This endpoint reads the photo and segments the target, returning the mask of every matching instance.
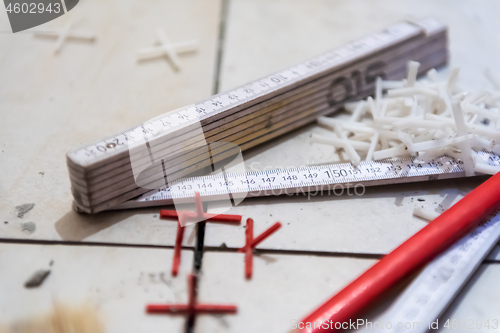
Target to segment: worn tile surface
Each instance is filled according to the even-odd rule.
[[[199,291],[199,300],[203,302],[234,304],[238,306],[238,314],[219,317],[204,315],[197,316],[196,333],[255,332],[287,332],[291,330],[292,320],[299,321],[317,306],[325,301],[376,262],[375,260],[361,259],[323,257],[300,255],[272,255],[264,254],[254,257],[253,276],[252,280],[244,280],[244,255],[232,253],[210,253],[205,253],[203,273]]]
[[[451,62],[450,67],[461,66],[461,85],[474,89],[492,89],[483,72],[488,67],[500,78],[496,57],[500,52],[498,37],[495,32],[500,26],[500,22],[495,18],[494,10],[499,6],[498,2],[486,1],[479,4],[463,0],[458,7],[450,1],[318,1],[313,4],[303,1],[275,1],[271,2],[238,0],[230,2],[228,25],[222,71],[222,89],[226,90],[307,59],[334,47],[400,20],[431,16],[439,19],[449,25]],[[232,211],[255,219],[256,230],[262,230],[277,220],[284,222],[284,228],[261,244],[262,248],[297,250],[386,253],[424,226],[426,222],[411,216],[414,204],[431,205],[440,204],[445,197],[460,197],[485,179],[466,180],[381,187],[368,190],[362,197],[344,195],[338,196],[305,198],[291,197],[248,199]],[[311,133],[324,131],[314,124],[244,152],[246,169],[250,171],[295,167],[313,164],[339,162],[332,147],[309,143]],[[244,243],[244,232],[233,227],[210,225],[207,230],[206,244],[212,246],[225,245],[239,247]],[[449,69],[445,68],[440,75],[445,75]],[[411,202],[421,198],[426,202]]]
[[[440,1],[424,0],[399,1],[395,0],[375,0],[333,1],[323,0],[312,2],[297,0],[279,0],[270,2],[263,0],[235,0],[230,2],[227,37],[224,51],[222,74],[222,90],[227,90],[305,60],[375,30],[380,29],[400,20],[431,16],[441,20],[450,26],[450,48],[452,57],[451,66],[462,66],[468,81],[473,79],[476,84],[487,84],[482,72],[487,65],[496,73],[500,76],[500,71],[496,65],[496,56],[500,51],[500,45],[496,31],[500,26],[496,15],[500,5],[497,1],[491,0],[478,2],[445,0]]]
[[[66,152],[81,145],[138,124],[158,115],[207,97],[212,94],[221,1],[105,1],[90,0],[81,2],[69,13],[43,25],[17,34],[0,33],[0,171],[0,222],[8,221],[11,227],[0,230],[1,237],[53,240],[65,240],[173,245],[172,229],[167,226],[161,231],[157,231],[157,209],[107,213],[96,216],[79,215],[71,209],[72,199],[65,158]],[[155,45],[157,27],[163,28],[172,42],[197,39],[199,43],[197,52],[180,56],[181,70],[176,72],[166,58],[137,62],[137,50]],[[75,31],[92,31],[98,36],[94,43],[68,40],[56,56],[53,52],[56,40],[32,36],[32,30],[60,31],[69,19],[73,19]],[[36,223],[36,232],[27,235],[19,230],[18,224],[29,221]],[[34,208],[22,218],[18,218],[16,206],[34,202]],[[3,4],[0,10],[1,30],[10,30]]]
[[[277,221],[281,221],[284,226],[257,247],[263,249],[306,251],[365,253],[385,254],[389,252],[423,227],[427,225],[426,221],[412,215],[414,207],[419,206],[434,211],[441,211],[441,207],[454,203],[483,181],[482,177],[473,179],[438,181],[425,184],[408,184],[385,186],[377,188],[366,188],[365,194],[361,196],[351,193],[338,196],[334,194],[310,197],[302,195],[255,198],[249,199],[231,210],[231,213],[242,214],[244,220],[251,217],[254,221],[254,234],[258,235]],[[223,243],[230,248],[239,248],[245,244],[245,223],[238,227],[212,224],[206,227],[205,246],[219,247]]]
[[[377,260],[369,259],[359,259],[344,257],[328,257],[305,255],[289,255],[263,254],[254,256],[253,277],[250,281],[244,279],[244,261],[243,254],[213,252],[205,253],[203,273],[199,291],[199,300],[205,302],[215,302],[226,304],[237,304],[238,314],[219,317],[199,315],[196,324],[196,332],[203,333],[246,332],[289,332],[295,324],[374,264]],[[438,320],[444,324],[449,318],[451,323],[455,320],[474,320],[474,326],[478,320],[485,324],[489,318],[490,328],[482,327],[477,331],[484,332],[493,332],[494,320],[498,320],[498,302],[499,294],[496,285],[499,264],[483,264],[455,301],[450,305],[449,310]],[[388,306],[400,295],[397,289],[382,300],[383,307]],[[365,316],[368,321],[376,322],[378,317],[372,314],[380,310],[376,306]],[[465,330],[452,329],[448,331],[465,332]]]
[[[0,238],[172,245],[175,237],[175,221],[159,221],[157,208],[104,213],[93,216],[79,215],[71,210],[71,198],[64,154],[79,145],[136,124],[162,113],[209,96],[212,92],[221,1],[105,1],[87,0],[69,14],[46,24],[42,29],[59,30],[72,15],[76,27],[96,32],[96,43],[66,42],[59,54],[53,55],[54,41],[35,38],[30,32],[0,35]],[[239,314],[216,317],[205,315],[198,317],[196,332],[288,332],[293,319],[298,320],[373,264],[376,260],[338,257],[337,252],[385,254],[427,224],[411,215],[415,204],[434,209],[447,202],[454,202],[481,182],[480,178],[461,180],[369,188],[363,196],[338,195],[305,197],[300,196],[248,199],[230,212],[255,219],[255,236],[279,220],[284,227],[260,245],[261,249],[323,252],[326,256],[299,254],[263,254],[254,257],[254,278],[250,281],[245,281],[243,255],[225,252],[205,252],[199,295],[200,302],[233,303],[239,306]],[[498,60],[500,48],[498,11],[500,4],[496,1],[406,1],[366,0],[340,1],[230,0],[220,82],[221,90],[226,90],[307,59],[334,47],[408,17],[435,16],[450,26],[451,66],[462,66],[461,84],[467,87],[490,88],[482,73],[487,66],[499,77]],[[86,304],[100,317],[109,332],[180,332],[185,322],[183,318],[144,315],[145,303],[186,301],[185,276],[191,269],[192,252],[184,252],[180,277],[166,284],[159,279],[161,273],[168,273],[172,256],[172,250],[133,248],[1,244],[0,249],[0,267],[9,273],[0,276],[0,326],[4,327],[51,313],[55,303],[78,308]],[[310,133],[321,130],[312,125],[244,153],[247,171],[293,167],[334,161],[331,147],[309,144]],[[445,316],[460,319],[488,319],[498,315],[497,263],[482,266]],[[154,29],[162,26],[173,41],[199,39],[199,52],[181,57],[182,70],[176,73],[165,59],[136,63],[136,53],[139,48],[151,46],[155,42]],[[244,244],[244,228],[208,224],[205,243],[209,247],[225,246],[236,249]],[[39,289],[25,290],[22,284],[36,269],[50,268],[52,272]],[[20,218],[16,207],[30,203],[36,204]],[[194,229],[189,226],[184,245],[194,245]],[[5,12],[0,5],[0,30],[8,30]],[[489,261],[499,261],[498,247],[489,257]]]
[[[290,5],[284,1],[266,1],[231,1],[221,80],[223,91],[294,64],[371,31],[408,17],[433,16],[446,22],[450,29],[451,66],[462,67],[460,84],[473,89],[492,88],[483,75],[484,68],[489,67],[500,78],[496,57],[500,52],[496,31],[500,23],[493,15],[499,3],[491,1],[483,3],[439,1],[351,1],[339,2],[321,1],[314,3],[297,1]],[[259,245],[261,249],[367,253],[386,253],[412,235],[427,223],[412,216],[413,206],[420,205],[433,209],[440,204],[453,203],[485,179],[470,179],[384,187],[368,190],[363,197],[335,196],[318,198],[288,197],[248,199],[231,212],[255,219],[255,235],[260,233],[278,220],[283,222],[283,228]],[[309,134],[322,130],[312,125],[244,153],[246,168],[251,171],[292,167],[336,161],[331,147],[309,144]],[[238,326],[234,317],[228,317],[211,330],[215,332],[243,331],[248,327],[255,329],[259,324],[273,331],[287,332],[288,326],[278,327],[276,321],[282,308],[278,306],[267,311],[267,304],[274,305],[276,297],[267,296],[255,302],[251,317],[263,320],[240,320],[247,326]],[[476,319],[490,317],[499,312],[494,292],[489,298],[479,291],[476,299],[470,292],[452,305],[452,318],[468,315]],[[236,248],[244,245],[244,228],[208,225],[204,244],[215,247],[223,245]],[[480,291],[495,287],[492,276],[496,269],[496,265],[481,265],[481,271],[492,271],[473,280],[472,285]],[[312,277],[304,278],[299,291],[290,288],[278,295],[284,297],[301,291],[308,292],[311,285],[321,285]],[[205,281],[223,296],[233,281],[222,283],[211,282]],[[211,262],[206,255],[204,263],[206,275],[209,268],[223,272],[221,264]],[[209,318],[199,322],[208,325],[198,332],[209,332]],[[294,274],[301,274],[303,266],[295,265]],[[248,295],[248,299],[259,298],[261,292]],[[271,280],[280,273],[273,271],[266,279]],[[497,259],[498,247],[489,259]],[[240,254],[240,270],[243,275],[243,260]],[[297,312],[298,317],[308,314],[306,310]],[[323,273],[323,268],[318,264],[317,270]],[[257,268],[259,259],[253,260]],[[446,67],[440,75],[446,75]],[[294,298],[286,299],[293,304]],[[248,314],[240,313],[241,319]]]
[[[182,262],[178,277],[172,279],[170,272],[173,251],[168,249],[101,247],[51,245],[0,244],[0,265],[3,273],[0,279],[0,327],[10,328],[26,326],[32,321],[49,316],[59,307],[77,312],[89,309],[83,313],[92,316],[89,321],[96,318],[104,325],[103,332],[182,332],[184,325],[184,318],[175,316],[154,316],[145,314],[145,305],[151,303],[183,303],[187,301],[187,274],[191,272],[193,253],[189,251],[182,251]],[[50,269],[50,274],[38,288],[26,289],[24,284],[34,272],[40,269]]]

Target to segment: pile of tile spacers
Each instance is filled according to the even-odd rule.
[[[190,211],[161,210],[160,214],[160,218],[173,219],[177,219],[177,228],[171,272],[172,276],[177,276],[179,270],[183,237],[186,223],[193,219],[199,221],[217,223],[224,223],[232,225],[239,225],[242,219],[242,215],[218,214],[211,214],[204,212],[201,196],[199,192],[195,192],[195,202],[196,212]],[[233,305],[198,304],[196,301],[197,289],[197,281],[198,277],[196,271],[188,276],[188,304],[151,304],[146,306],[146,312],[152,314],[187,314],[188,318],[188,324],[193,323],[196,313],[225,314],[237,313],[237,307]],[[249,218],[246,222],[245,240],[246,238],[245,246],[237,251],[245,253],[245,275],[246,279],[252,279],[253,263],[253,251],[257,245],[263,241],[280,228],[283,225],[278,221],[257,237],[253,238],[253,219]]]

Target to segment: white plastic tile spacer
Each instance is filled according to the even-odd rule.
[[[474,166],[474,171],[485,174],[495,175],[496,173],[500,172],[500,168],[483,163],[479,163],[477,160]]]
[[[184,53],[193,52],[197,50],[197,46],[198,42],[195,40],[191,40],[175,43],[171,43],[163,29],[158,28],[156,32],[157,39],[160,45],[158,46],[140,49],[138,55],[138,61],[147,60],[164,56],[169,58],[175,70],[180,70],[180,62],[177,54]]]
[[[64,42],[68,39],[76,39],[90,41],[94,41],[96,38],[95,34],[90,32],[84,32],[74,31],[71,29],[73,24],[73,20],[69,20],[63,28],[59,33],[51,31],[33,31],[36,36],[57,38],[56,44],[54,49],[54,53],[57,54],[61,49]]]
[[[408,70],[406,86],[409,87],[413,87],[415,84],[417,78],[418,70],[419,66],[420,68],[420,64],[419,62],[411,61],[408,64]]]
[[[414,207],[413,214],[414,216],[419,217],[428,221],[431,221],[438,217],[440,214],[433,211],[428,210],[420,207]]]

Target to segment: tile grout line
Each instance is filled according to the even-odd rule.
[[[256,256],[269,254],[270,255],[281,255],[304,256],[331,257],[330,258],[338,257],[339,258],[366,259],[373,259],[378,260],[383,258],[386,254],[374,253],[339,252],[314,251],[300,250],[288,250],[266,249],[255,249],[254,252]],[[208,246],[203,248],[205,252],[223,253],[237,253],[238,248],[228,248],[210,247]],[[484,259],[482,264],[500,264],[500,259]]]
[[[213,95],[219,93],[220,85],[220,81],[222,62],[223,55],[224,51],[224,47],[226,31],[229,3],[230,0],[222,0],[221,7],[221,13],[219,27],[219,31],[217,51],[217,56],[215,66],[214,78]]]
[[[369,253],[342,252],[330,252],[318,251],[296,250],[288,250],[266,249],[253,249],[256,256],[269,254],[280,255],[288,255],[297,256],[303,255],[307,256],[330,257],[342,257],[360,259],[380,259],[385,256],[385,254]],[[204,247],[205,252],[232,253],[237,253],[238,248],[224,248],[226,249],[215,247]]]
[[[218,93],[220,88],[220,80],[222,61],[224,50],[224,46],[229,0],[222,0],[219,26],[219,30],[217,52],[214,75],[213,89],[212,94],[214,95]],[[197,236],[194,251],[193,269],[196,275],[201,272],[203,255],[205,249],[204,242],[206,223],[200,221],[197,225]],[[188,333],[193,333],[195,328],[195,319],[186,321],[185,332]],[[202,208],[206,213],[208,205],[204,203]]]
[[[79,246],[104,247],[142,248],[159,249],[174,249],[174,245],[142,244],[112,243],[106,242],[92,242],[78,241],[56,240],[21,239],[4,239],[0,238],[0,244],[14,244],[37,245],[48,245]],[[323,251],[291,250],[263,249],[255,249],[256,256],[263,254],[296,255],[310,255],[324,257],[341,257],[365,259],[380,259],[386,254],[374,253],[340,252],[330,251],[332,252]],[[194,246],[183,246],[181,250],[189,250],[195,252],[200,251],[196,270],[201,269],[201,260],[203,252],[236,253],[240,248],[223,248],[203,245],[205,229],[200,230],[196,236],[203,235]],[[500,263],[500,259],[485,259],[482,263]]]
[[[144,248],[155,249],[173,249],[175,246],[167,245],[143,244],[110,243],[106,242],[92,242],[76,241],[54,240],[18,239],[0,239],[0,244],[14,244],[37,245],[48,245],[79,246],[102,247]],[[256,255],[274,254],[277,255],[309,255],[323,257],[340,257],[362,259],[380,259],[386,254],[368,253],[344,252],[309,251],[303,250],[287,250],[265,249],[255,249]],[[193,247],[183,246],[182,250],[194,251],[195,258],[198,262],[195,269],[198,271],[201,267],[201,260],[204,252],[227,253],[236,253],[240,248],[222,248],[203,245],[204,237],[202,235]],[[494,259],[485,259],[482,264],[500,264],[500,260]],[[198,236],[205,233],[204,227],[202,231],[198,231]]]
[[[486,259],[484,260],[483,260],[482,264],[500,264],[500,259]]]
[[[112,243],[104,242],[93,242],[77,241],[55,240],[49,240],[27,239],[4,239],[0,238],[0,244],[15,244],[38,245],[53,245],[76,246],[108,247],[138,248],[168,249],[173,249],[175,246],[167,245],[143,244]],[[182,247],[183,250],[193,250],[193,247]]]

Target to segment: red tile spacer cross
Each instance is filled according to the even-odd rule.
[[[174,254],[171,273],[175,277],[178,273],[181,257],[181,250],[184,233],[184,227],[181,225],[190,220],[195,219],[201,221],[205,220],[209,222],[237,224],[241,223],[242,215],[218,214],[209,214],[204,212],[200,194],[199,192],[195,192],[195,198],[196,212],[188,211],[165,210],[161,210],[160,214],[160,218],[178,218],[177,231],[174,249]]]
[[[188,304],[152,304],[146,306],[146,312],[150,314],[170,314],[174,315],[183,314],[187,314],[189,319],[187,320],[193,319],[197,313],[222,314],[233,314],[237,312],[237,307],[233,305],[200,304],[196,302],[197,290],[197,276],[192,274],[188,275],[188,290],[189,294],[188,299]]]
[[[246,225],[246,245],[237,252],[245,252],[245,275],[248,280],[252,277],[253,257],[253,249],[260,243],[268,237],[273,233],[277,231],[282,225],[279,221],[276,223],[256,238],[253,238],[253,219],[249,218]]]

